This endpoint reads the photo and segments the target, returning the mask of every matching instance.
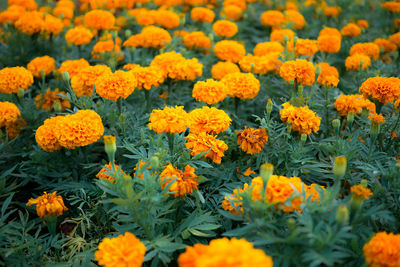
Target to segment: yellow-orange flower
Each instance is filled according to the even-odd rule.
[[[395,267],[399,266],[400,258],[400,234],[396,234],[383,232],[379,232],[372,237],[368,242],[364,244],[363,248],[363,252],[367,265],[371,267]]]
[[[217,139],[216,136],[210,135],[204,132],[198,134],[194,134],[190,133],[186,138],[187,140],[185,144],[186,148],[191,149],[191,157],[201,153],[209,152],[204,155],[204,157],[211,159],[214,163],[221,164],[221,159],[224,155],[224,153],[228,148],[224,141]]]
[[[48,217],[54,214],[57,216],[61,216],[63,212],[63,211],[68,210],[64,204],[62,197],[56,195],[57,191],[54,192],[49,194],[46,192],[43,193],[45,194],[36,198],[37,199],[30,198],[27,204],[26,203],[27,206],[36,205],[36,210],[39,217]]]
[[[236,20],[234,21],[241,19],[242,15],[244,10],[241,8],[235,5],[231,5],[224,5],[223,9],[221,12],[221,16],[223,16],[227,19],[232,20]]]
[[[374,113],[368,116],[368,117],[373,125],[377,125],[381,124],[385,122],[385,118],[380,114]]]
[[[320,35],[318,38],[318,48],[321,52],[330,53],[336,53],[340,51],[341,45],[341,36],[333,35]]]
[[[90,42],[93,37],[93,33],[87,28],[82,26],[78,26],[68,30],[65,35],[66,42],[69,44],[78,45],[84,45],[90,43]]]
[[[376,44],[381,48],[383,48],[385,53],[395,52],[397,49],[397,45],[388,40],[383,38],[378,38],[373,42]]]
[[[257,74],[261,74],[263,75],[269,72],[278,72],[279,68],[280,65],[281,67],[282,62],[278,59],[278,55],[275,53],[271,53],[263,56],[254,56],[250,54],[247,55],[242,58],[239,62],[240,68],[245,72],[251,72]]]
[[[198,183],[197,178],[199,177],[195,173],[195,169],[189,165],[186,165],[184,172],[181,170],[174,168],[170,162],[160,174],[160,180],[162,189],[164,189],[168,184],[172,182],[169,188],[169,192],[173,193],[174,197],[183,197],[187,194],[192,195],[194,189],[197,189]]]
[[[156,22],[157,24],[164,28],[169,29],[175,28],[179,27],[180,20],[179,19],[179,15],[176,13],[170,10],[164,9],[160,9],[157,11]]]
[[[236,215],[241,216],[244,211],[242,206],[242,202],[243,198],[239,194],[243,193],[248,187],[249,186],[246,182],[243,187],[244,188],[234,189],[232,194],[228,194],[230,195],[224,197],[224,199],[222,203],[222,208],[227,211],[231,213]]]
[[[56,69],[55,60],[54,58],[48,56],[44,56],[42,57],[37,57],[32,60],[28,63],[27,68],[32,74],[35,78],[36,77],[40,78],[41,76],[42,71],[45,77]]]
[[[64,72],[68,72],[68,73],[70,77],[71,78],[78,74],[79,72],[85,68],[90,66],[89,62],[82,58],[81,59],[71,60],[65,60],[58,69],[57,72],[62,75]]]
[[[279,42],[283,44],[284,44],[285,40],[285,35],[288,39],[288,46],[291,45],[295,36],[295,32],[289,29],[275,29],[277,30],[273,30],[270,35],[270,41],[273,42]]]
[[[171,41],[171,36],[167,30],[154,26],[147,26],[143,28],[141,33],[134,35],[130,36],[128,40],[126,40],[123,44],[123,46],[128,47],[161,48],[162,48]]]
[[[400,12],[400,2],[396,1],[388,1],[383,3],[382,2],[381,7],[389,11],[394,13],[396,12]]]
[[[7,93],[5,94],[17,93],[19,89],[25,90],[29,88],[33,83],[33,76],[30,71],[23,67],[7,67],[0,70],[0,93]]]
[[[58,117],[52,117],[45,120],[43,125],[40,126],[36,131],[35,135],[35,139],[39,146],[44,150],[48,152],[53,152],[61,149],[62,148],[54,134],[56,125],[61,116],[56,116]]]
[[[319,129],[321,119],[318,115],[317,117],[315,112],[309,109],[308,106],[300,107],[296,107],[287,102],[287,103],[282,104],[283,108],[280,112],[281,120],[286,123],[290,123],[292,131],[296,131],[302,134],[311,134],[312,131],[317,132]]]
[[[104,61],[107,57],[108,60],[112,59],[116,61],[116,62],[120,61],[124,58],[124,54],[121,50],[121,39],[118,37],[115,38],[115,40],[107,36],[104,40],[101,39],[93,46],[92,51],[92,57],[96,59],[100,59]]]
[[[238,28],[236,24],[233,22],[226,20],[218,20],[213,24],[212,28],[214,32],[217,36],[224,37],[228,37],[228,38],[232,37],[238,32]]]
[[[328,6],[323,9],[323,11],[324,15],[328,17],[338,17],[341,12],[341,8],[338,6]]]
[[[353,45],[350,49],[350,55],[361,54],[363,54],[375,60],[379,59],[380,51],[380,49],[378,45],[374,43],[370,42],[366,42],[368,43],[357,43]]]
[[[43,13],[36,11],[29,11],[31,12],[26,12],[22,14],[14,24],[17,29],[21,32],[26,34],[31,35],[41,32],[44,29],[45,25],[43,14]]]
[[[49,88],[44,95],[42,94],[38,94],[35,98],[36,109],[40,109],[49,110],[53,108],[55,103],[58,101],[61,107],[61,111],[71,107],[70,103],[67,98],[67,94],[64,92],[60,92],[58,88],[57,88],[53,91],[52,92]],[[63,97],[59,95],[63,95],[65,97]]]
[[[188,113],[187,121],[187,125],[191,133],[198,134],[204,132],[208,134],[213,134],[215,135],[227,130],[231,123],[230,117],[222,110],[212,107],[203,106],[203,108],[195,109]]]
[[[371,64],[371,59],[367,55],[361,54],[355,54],[346,58],[345,63],[346,70],[351,71],[357,71],[361,69],[365,69],[369,67]]]
[[[251,155],[260,153],[263,149],[268,140],[268,136],[265,129],[264,128],[256,129],[252,128],[248,128],[245,125],[245,129],[238,132],[237,135],[237,142],[240,148],[246,153]]]
[[[84,24],[88,27],[92,29],[99,30],[107,30],[112,29],[115,23],[115,18],[113,14],[109,11],[105,10],[94,10],[87,12],[84,17]]]
[[[365,28],[363,29],[369,28],[369,24],[367,20],[359,20],[358,19],[357,24],[360,28]]]
[[[126,68],[124,65],[125,70],[126,69],[130,69],[129,73],[133,74],[137,81],[137,88],[140,90],[144,89],[149,90],[153,87],[157,87],[164,82],[164,76],[162,71],[159,67],[155,66],[143,67],[138,65],[134,67],[130,68]]]
[[[194,7],[191,11],[191,13],[190,14],[193,21],[198,21],[210,23],[214,20],[215,16],[215,13],[210,9],[203,7]]]
[[[396,44],[397,48],[400,48],[400,32],[398,32],[394,34],[389,36],[389,41],[395,44]]]
[[[83,95],[87,95],[88,96],[92,95],[93,89],[95,82],[99,76],[109,74],[111,74],[111,70],[108,66],[104,65],[97,65],[93,66],[89,66],[80,70],[77,74],[72,77],[71,82],[71,86],[75,93],[77,97],[79,97]]]
[[[187,112],[185,111],[183,106],[179,106],[171,107],[166,106],[163,110],[154,110],[151,112],[149,120],[150,122],[148,125],[149,129],[154,131],[159,134],[164,132],[169,134],[176,133],[180,133],[186,131],[187,119]]]
[[[357,25],[354,23],[350,23],[346,25],[341,29],[341,34],[344,36],[352,37],[356,37],[360,35],[361,33],[361,28]]]
[[[23,7],[29,10],[36,10],[38,7],[38,5],[35,0],[8,0],[8,5],[10,6],[14,5],[18,6]]]
[[[236,72],[229,74],[225,75],[221,81],[227,86],[228,90],[228,95],[232,97],[237,97],[241,99],[251,99],[255,97],[258,93],[260,89],[260,83],[258,79],[251,73],[242,73]]]
[[[368,200],[370,196],[374,195],[373,194],[371,190],[367,188],[360,184],[359,184],[351,187],[350,190],[353,195],[354,196],[361,199],[366,199]]]
[[[95,84],[96,92],[102,97],[109,100],[116,101],[120,98],[126,99],[133,92],[137,85],[137,81],[135,76],[128,72],[123,71],[119,70],[114,73],[104,74],[100,76],[96,79]]]
[[[212,66],[211,70],[212,78],[214,78],[216,80],[220,80],[226,75],[231,73],[240,72],[240,70],[238,66],[236,64],[229,61],[224,62],[222,61],[219,62]]]
[[[306,23],[304,16],[302,14],[295,10],[286,10],[285,13],[285,23],[291,25],[293,29],[299,30],[303,29]]]
[[[196,31],[191,33],[186,34],[183,38],[183,43],[185,44],[186,48],[193,50],[197,49],[203,51],[207,51],[211,46],[211,42],[210,38],[205,35],[204,32],[200,31]]]
[[[5,10],[1,12],[0,13],[0,23],[1,25],[6,23],[9,22],[10,24],[14,24],[26,11],[26,8],[16,5],[9,5],[9,7]]]
[[[310,86],[314,83],[315,79],[315,69],[314,65],[310,62],[306,60],[302,59],[295,59],[297,60],[287,61],[283,63],[280,69],[280,75],[284,80],[288,82],[292,81],[298,84],[301,84],[306,86]]]
[[[260,19],[262,25],[266,27],[277,27],[283,25],[285,21],[285,16],[281,11],[275,10],[269,10],[262,13]]]
[[[338,70],[334,67],[329,65],[328,63],[322,62],[316,65],[320,67],[320,73],[317,80],[317,83],[330,87],[336,87],[339,82],[339,74]]]
[[[5,101],[4,102],[0,102],[0,128],[16,123],[19,118],[20,118],[21,114],[17,106],[11,102]]]
[[[64,25],[64,24],[62,20],[53,16],[49,14],[47,14],[44,20],[44,26],[42,30],[43,31],[49,34],[56,35],[60,34],[62,32]]]
[[[368,113],[374,114],[375,112],[375,104],[370,101],[366,99],[361,95],[343,95],[341,94],[336,100],[334,104],[334,106],[339,113],[340,116],[345,116],[346,118],[349,113],[360,114],[362,111],[362,109],[366,109],[370,112]]]
[[[228,89],[224,83],[210,79],[205,80],[207,81],[198,81],[194,86],[192,92],[192,97],[194,97],[197,101],[201,101],[206,103],[210,105],[217,103],[225,99],[227,95]]]
[[[311,56],[315,54],[318,50],[318,43],[316,40],[304,39],[299,38],[296,43],[295,48],[295,55],[298,56]]]
[[[400,79],[392,77],[391,78],[381,77],[372,77],[364,81],[359,89],[359,90],[364,96],[366,98],[370,96],[374,99],[384,104],[389,103],[393,103],[394,100],[400,98]]]
[[[253,52],[255,56],[264,56],[273,53],[279,54],[282,52],[284,52],[284,48],[281,43],[275,41],[273,42],[265,42],[259,43],[254,47]]]
[[[246,51],[244,45],[232,40],[223,40],[218,42],[217,42],[214,47],[214,52],[215,54],[220,60],[229,61],[236,63],[242,59],[245,55]]]
[[[146,250],[145,245],[134,235],[128,232],[124,232],[126,233],[113,238],[104,238],[100,243],[95,253],[95,259],[99,265],[107,267],[127,266],[134,267],[141,267],[143,263]]]
[[[115,172],[113,172],[112,165],[110,161],[109,163],[104,166],[96,175],[96,178],[104,180],[108,180],[112,182],[114,182],[115,178],[113,176],[114,176],[119,172],[121,173],[119,174],[124,174],[123,170],[119,167],[119,165],[114,164],[115,170]],[[112,174],[112,177],[111,175],[109,174]]]

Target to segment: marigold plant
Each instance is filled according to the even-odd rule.
[[[321,117],[315,115],[316,113],[308,108],[308,106],[301,107],[297,107],[293,106],[289,103],[282,104],[283,108],[280,112],[281,120],[286,123],[290,123],[292,130],[300,133],[301,134],[310,134],[313,132],[318,132],[321,121]]]
[[[46,192],[41,196],[40,196],[35,199],[31,198],[26,205],[28,206],[35,205],[36,205],[36,209],[38,217],[48,217],[55,214],[55,215],[60,216],[62,215],[63,211],[64,211],[68,210],[66,206],[64,204],[63,200],[61,196],[57,195],[56,196],[57,192],[56,191],[51,193],[50,194]]]
[[[204,132],[209,134],[213,134],[215,135],[227,130],[231,123],[230,117],[222,110],[218,109],[214,107],[209,107],[205,106],[200,109],[195,109],[188,113],[187,121],[187,125],[191,133],[198,134]]]

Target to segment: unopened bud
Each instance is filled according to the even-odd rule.
[[[68,72],[64,72],[62,75],[63,80],[68,83],[70,80],[70,76]]]
[[[108,156],[110,161],[113,163],[116,150],[116,137],[111,135],[106,135],[102,138],[104,139],[105,151],[106,152]]]
[[[128,29],[124,31],[126,32],[124,33],[126,38],[128,38],[132,35],[132,31]]]
[[[17,94],[18,98],[22,99],[24,97],[25,91],[21,88],[19,88],[17,92]]]
[[[366,179],[362,179],[360,183],[363,187],[367,188],[368,186],[368,181]]]
[[[339,119],[334,119],[332,122],[332,126],[334,127],[335,131],[336,129],[339,130],[341,123]]]
[[[344,224],[349,220],[349,211],[346,205],[340,205],[337,210],[336,215],[336,221],[341,224],[343,225]]]
[[[335,157],[333,167],[333,171],[334,175],[338,178],[342,177],[346,173],[347,165],[347,160],[345,156],[338,156],[340,157]]]
[[[271,99],[268,99],[268,101],[266,107],[267,114],[270,114],[271,113],[273,108],[273,104]]]
[[[54,110],[57,112],[61,112],[62,110],[62,106],[59,100],[56,100],[53,105]]]
[[[153,156],[152,158],[151,156],[150,163],[150,167],[153,169],[158,169],[160,165],[160,162],[158,157],[157,156]]]
[[[315,69],[315,73],[318,77],[321,72],[321,67],[318,65]]]
[[[301,134],[301,142],[304,143],[306,142],[307,138],[307,134]]]
[[[289,218],[287,221],[287,225],[289,230],[291,231],[294,230],[296,223],[295,219],[293,218]]]
[[[348,112],[347,119],[349,125],[353,125],[352,124],[354,120],[355,114],[352,112],[350,112],[349,114]]]
[[[273,164],[269,163],[265,163],[260,166],[260,175],[265,183],[266,184],[273,172],[274,167]]]

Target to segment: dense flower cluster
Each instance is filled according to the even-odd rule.
[[[374,114],[375,112],[375,104],[370,101],[366,99],[361,95],[343,95],[341,94],[336,100],[334,104],[334,106],[337,110],[340,116],[345,116],[345,117],[350,113],[356,114],[360,114],[364,108],[365,109],[368,110],[369,113]]]
[[[318,132],[321,121],[321,117],[315,115],[316,113],[308,108],[308,106],[301,107],[297,107],[293,106],[289,103],[282,104],[283,108],[280,112],[281,120],[286,123],[290,123],[291,129],[300,133],[301,134],[311,134],[311,132]]]
[[[380,53],[380,49],[378,45],[374,43],[370,42],[366,42],[368,43],[357,43],[353,45],[350,49],[350,56],[357,54],[362,54],[367,56],[371,58],[372,59],[377,60],[379,57]]]
[[[294,61],[287,61],[283,63],[280,69],[280,76],[288,82],[294,82],[298,84],[307,85],[305,86],[310,86],[314,83],[315,79],[315,68],[312,63],[306,60],[302,59],[297,59]]]
[[[216,136],[210,135],[204,132],[202,132],[198,134],[189,134],[186,138],[187,140],[185,144],[186,148],[191,149],[191,155],[194,156],[201,153],[209,152],[204,155],[204,157],[211,159],[214,163],[221,164],[221,159],[224,155],[224,153],[228,148],[224,141],[217,139]]]
[[[262,151],[265,146],[268,140],[268,136],[265,129],[263,128],[258,129],[248,128],[247,129],[247,125],[244,130],[239,131],[237,134],[237,142],[239,146],[245,153],[253,155],[253,154],[257,154]]]
[[[164,76],[161,69],[159,67],[155,66],[144,67],[137,65],[133,66],[125,65],[124,68],[130,70],[129,73],[133,74],[137,81],[137,87],[139,90],[146,89],[144,90],[149,90],[153,87],[157,87],[161,85],[164,81]]]
[[[271,53],[266,55],[260,56],[254,56],[250,54],[247,55],[242,58],[239,62],[240,68],[245,72],[251,72],[257,74],[261,74],[263,75],[269,72],[278,72],[279,67],[282,63],[278,58],[276,53]]]
[[[148,125],[149,129],[154,131],[159,134],[164,132],[169,134],[176,133],[180,133],[185,131],[187,123],[187,114],[183,106],[176,106],[174,107],[166,107],[161,110],[154,110],[151,112],[149,120],[150,122]]]
[[[364,81],[360,87],[359,90],[366,98],[370,96],[374,99],[384,104],[389,103],[393,103],[394,100],[400,98],[400,79],[392,77],[391,78],[381,77],[372,77]]]
[[[176,197],[183,197],[187,194],[192,195],[194,189],[197,189],[198,183],[197,178],[199,177],[195,173],[195,169],[189,165],[186,165],[184,171],[174,168],[170,162],[160,174],[160,179],[162,190],[169,184],[169,191]]]
[[[72,77],[71,82],[71,86],[77,96],[79,97],[83,95],[87,95],[88,96],[92,95],[93,89],[96,81],[100,76],[105,75],[111,74],[111,70],[108,66],[104,65],[97,65],[93,66],[89,66],[85,68],[82,68],[77,74]]]
[[[128,72],[123,71],[119,70],[114,73],[104,74],[100,76],[96,79],[95,84],[96,92],[102,97],[109,100],[116,101],[120,98],[126,99],[133,92],[137,85],[137,81],[135,76]]]
[[[228,89],[228,95],[232,97],[237,97],[241,99],[251,99],[255,97],[258,93],[260,89],[260,83],[258,79],[254,75],[250,73],[241,73],[236,72],[225,75],[221,81],[225,84]]]
[[[23,67],[7,67],[0,70],[0,93],[5,93],[9,94],[13,93],[17,93],[19,89],[25,90],[29,88],[33,83],[33,76],[30,71]]]
[[[218,134],[228,129],[231,123],[230,117],[222,110],[212,107],[203,106],[202,108],[192,110],[188,115],[187,121],[187,125],[191,133],[198,134],[204,132],[208,134]]]
[[[201,101],[206,103],[210,105],[217,103],[225,99],[227,95],[228,91],[228,89],[224,83],[210,79],[205,80],[207,81],[198,81],[194,86],[192,91],[192,95],[197,101]]]
[[[112,28],[114,26],[115,22],[115,18],[113,14],[109,11],[103,10],[93,10],[88,12],[87,12],[84,17],[84,24],[88,27],[92,29],[99,30],[108,30]]]
[[[58,195],[56,195],[57,191],[54,192],[49,194],[46,192],[41,196],[40,196],[35,199],[32,198],[28,200],[27,206],[36,205],[36,209],[38,217],[48,217],[55,214],[57,216],[61,216],[63,212],[64,211],[68,210],[64,204],[62,197]]]

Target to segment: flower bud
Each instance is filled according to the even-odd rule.
[[[294,230],[296,223],[295,219],[293,218],[289,218],[287,221],[287,225],[289,230],[291,231]]]
[[[104,139],[105,151],[106,152],[108,156],[110,161],[113,163],[116,150],[116,137],[111,135],[106,135],[102,138]]]
[[[347,116],[347,120],[349,125],[353,125],[352,124],[354,120],[355,114],[353,112],[349,112]]]
[[[158,169],[160,165],[160,162],[158,157],[157,156],[153,156],[152,158],[151,156],[150,163],[150,167],[153,169]]]
[[[292,130],[292,123],[290,122],[288,123],[287,124],[287,130],[288,134],[290,134]]]
[[[368,181],[366,179],[362,179],[360,183],[363,187],[367,188],[368,186]]]
[[[301,134],[301,142],[304,143],[306,142],[307,138],[307,134]]]
[[[333,171],[334,175],[338,178],[341,178],[345,174],[347,167],[347,160],[345,156],[338,156],[340,157],[335,157],[333,167]]]
[[[125,30],[124,34],[127,39],[132,35],[132,31],[128,29],[126,30]]]
[[[334,119],[332,122],[332,126],[333,126],[336,132],[336,130],[339,131],[341,124],[340,120],[338,119]]]
[[[271,114],[273,108],[273,104],[271,99],[268,99],[268,101],[266,107],[267,114]]]
[[[53,105],[54,110],[57,112],[61,112],[62,110],[62,106],[59,100],[56,100],[54,104]]]
[[[18,98],[22,99],[24,97],[25,91],[21,88],[19,88],[17,92],[17,94]]]
[[[316,76],[320,76],[319,75],[321,72],[321,67],[319,65],[315,68],[315,72]]]
[[[336,220],[338,223],[343,225],[344,224],[349,220],[349,211],[346,205],[340,205],[337,210],[336,213]]]
[[[63,80],[68,83],[69,83],[70,79],[70,76],[68,72],[64,72],[62,75]]]
[[[265,163],[260,166],[260,175],[262,178],[265,184],[267,183],[269,179],[273,172],[274,167],[273,164],[269,163]]]

